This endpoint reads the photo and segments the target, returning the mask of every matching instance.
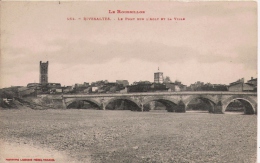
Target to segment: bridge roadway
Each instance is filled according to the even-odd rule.
[[[239,100],[243,104],[245,108],[245,114],[257,114],[257,92],[231,92],[225,91],[227,92],[214,91],[216,92],[208,91],[203,92],[199,91],[194,91],[192,92],[148,92],[126,93],[100,94],[78,94],[74,95],[72,94],[66,95],[62,95],[62,99],[64,108],[66,108],[71,104],[76,101],[86,101],[92,104],[96,105],[101,109],[105,110],[107,105],[111,102],[118,100],[126,100],[134,104],[143,111],[144,109],[144,105],[149,103],[153,101],[157,101],[163,103],[168,111],[179,112],[185,112],[189,103],[194,99],[200,99],[206,102],[211,105],[209,112],[216,113],[224,113],[227,107],[231,102],[235,100]]]

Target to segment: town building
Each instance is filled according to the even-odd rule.
[[[248,80],[247,83],[252,84],[256,87],[257,87],[257,78],[255,78],[251,77],[251,80]]]
[[[253,84],[245,83],[236,83],[232,84],[228,87],[228,91],[235,92],[250,91],[254,91],[254,87]]]
[[[64,94],[68,93],[72,93],[73,91],[73,87],[71,86],[65,86],[67,87],[63,87],[63,93],[66,93]]]
[[[165,84],[157,83],[153,83],[151,86],[149,91],[158,92],[168,91],[168,87],[167,89]]]
[[[92,87],[91,93],[92,92],[98,92],[98,87]]]
[[[28,83],[27,86],[27,88],[38,89],[40,89],[42,86],[42,84],[38,83]]]
[[[59,83],[48,83],[46,84],[47,88],[51,89],[52,88],[61,88],[61,84]]]
[[[254,84],[248,83],[244,83],[244,78],[243,78],[241,79],[240,79],[235,82],[230,83],[229,88],[228,86],[228,91],[237,92],[241,92],[245,91],[247,92],[252,91],[256,91],[256,86],[255,88]]]
[[[85,82],[82,84],[80,84],[76,83],[73,88],[75,92],[84,92],[84,90],[88,88],[89,87],[90,87],[89,83]]]
[[[123,93],[128,93],[129,92],[129,88],[127,87],[126,87],[118,92]]]
[[[142,81],[136,82],[137,81],[133,82],[133,85],[148,84],[153,84],[149,81]]]
[[[89,87],[85,89],[82,91],[85,93],[92,93],[92,87]]]
[[[138,83],[134,85],[127,86],[128,88],[128,92],[147,92],[151,90],[151,88],[152,84],[148,83],[150,84],[146,83]]]
[[[179,85],[178,85],[174,83],[165,83],[166,87],[167,88],[169,89],[167,90],[171,92],[172,90],[173,92],[176,91],[180,91],[180,89]]]
[[[177,82],[173,83],[165,83],[166,87],[170,93],[171,91],[175,92],[182,91],[186,91],[187,90],[187,86],[182,84],[181,82]]]

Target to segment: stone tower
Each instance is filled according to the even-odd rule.
[[[39,81],[41,84],[45,84],[48,83],[48,61],[45,63],[41,61],[40,62],[40,74]]]
[[[158,72],[154,73],[154,83],[163,83],[163,72],[159,72],[159,68],[158,67]]]

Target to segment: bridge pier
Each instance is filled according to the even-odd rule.
[[[62,103],[63,109],[67,109],[67,105],[66,105],[64,97],[63,99],[63,94],[62,97]]]
[[[223,105],[221,101],[220,100],[214,108],[214,109],[213,113],[218,114],[223,114]]]
[[[100,110],[102,108],[104,110],[106,110],[106,106],[103,102],[101,105],[101,106]]]
[[[180,101],[176,107],[175,108],[175,112],[186,112],[185,105],[183,102],[184,101]]]
[[[144,104],[141,104],[141,112],[144,112]]]
[[[215,104],[210,101],[209,102],[210,106],[211,106],[208,111],[210,112],[208,113],[214,113],[215,105]]]

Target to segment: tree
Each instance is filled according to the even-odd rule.
[[[169,76],[166,76],[164,79],[164,83],[171,83],[172,82]]]

